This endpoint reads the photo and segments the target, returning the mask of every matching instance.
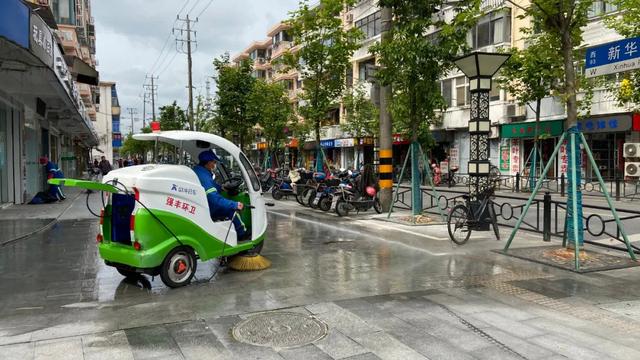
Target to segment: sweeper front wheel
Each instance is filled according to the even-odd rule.
[[[161,279],[166,286],[173,288],[184,286],[189,284],[195,273],[197,268],[197,262],[195,254],[192,248],[180,246],[182,247],[177,247],[170,251],[166,257],[161,267],[160,274]]]

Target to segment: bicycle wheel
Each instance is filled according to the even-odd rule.
[[[469,213],[469,209],[464,205],[460,204],[453,207],[453,208],[449,214],[447,221],[447,226],[448,232],[450,237],[453,242],[459,245],[465,244],[468,240],[471,234],[471,230],[468,225]]]

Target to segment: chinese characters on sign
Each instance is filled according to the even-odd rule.
[[[184,211],[185,213],[194,214],[195,214],[196,208],[196,207],[190,204],[174,198],[172,197],[168,197],[167,196],[165,205],[169,207],[173,207],[180,210]]]
[[[640,44],[640,37],[637,38],[625,39],[593,47],[586,50],[585,69],[586,77],[594,77],[600,75],[611,74],[640,68],[640,49],[638,48]]]
[[[518,173],[520,170],[520,144],[519,140],[515,139],[511,139],[511,147],[510,151],[511,155],[510,163],[511,169],[511,173]]]
[[[510,148],[508,144],[500,147],[500,168],[501,172],[509,172],[510,168]]]
[[[560,174],[567,174],[568,162],[567,147],[568,141],[566,140],[565,139],[560,147],[559,153],[560,165]]]
[[[30,47],[33,53],[49,67],[53,69],[54,46],[52,33],[50,29],[46,24],[39,16],[32,14],[31,17],[31,32]]]
[[[452,147],[449,151],[449,158],[450,166],[453,168],[459,168],[459,157],[458,148],[456,147]]]

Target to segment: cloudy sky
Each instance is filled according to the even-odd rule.
[[[231,1],[213,0],[92,0],[92,14],[95,19],[98,67],[101,81],[116,81],[122,114],[122,132],[129,132],[130,120],[127,107],[137,108],[136,130],[142,125],[142,97],[145,75],[159,76],[156,107],[168,104],[175,100],[185,109],[188,103],[187,80],[187,56],[176,52],[175,36],[170,34],[173,27],[180,27],[184,23],[175,21],[178,12],[183,19],[188,13],[192,19],[203,11],[194,27],[197,32],[197,50],[193,56],[193,74],[194,98],[199,94],[205,95],[205,82],[208,76],[213,76],[212,60],[228,51],[232,56],[239,53],[253,41],[265,39],[267,30],[279,21],[288,17],[288,13],[297,7],[298,0],[235,0]],[[150,104],[147,108],[147,120],[151,117]]]

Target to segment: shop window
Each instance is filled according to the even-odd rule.
[[[618,10],[617,5],[616,5],[610,1],[600,0],[594,0],[588,12],[588,17],[595,17],[600,16],[607,13],[613,12]]]
[[[353,85],[353,69],[354,68],[350,67],[347,69],[346,76],[346,83],[347,87],[351,88]]]

